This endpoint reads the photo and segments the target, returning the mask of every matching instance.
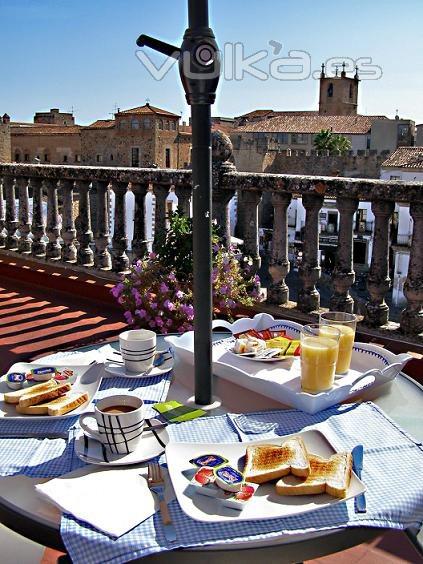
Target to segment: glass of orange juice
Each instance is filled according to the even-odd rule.
[[[318,393],[324,391],[330,390],[333,386],[339,347],[339,341],[341,333],[337,327],[331,326],[327,326],[323,327],[317,324],[304,326],[301,332],[301,387],[303,391],[310,393]]]
[[[343,375],[347,373],[350,367],[353,347],[357,322],[357,318],[354,314],[342,312],[327,312],[320,315],[320,326],[333,326],[339,329],[340,333],[338,361],[337,359],[336,372],[337,375]]]

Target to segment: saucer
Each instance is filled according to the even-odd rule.
[[[98,441],[89,438],[82,432],[75,440],[75,453],[81,460],[89,464],[109,466],[113,466],[130,465],[145,462],[163,453],[168,442],[169,438],[166,428],[156,430],[143,432],[141,440],[136,450],[128,454],[114,454],[107,450],[103,444]],[[162,423],[157,419],[146,419],[147,426]]]
[[[160,376],[168,372],[173,369],[174,363],[173,355],[166,349],[165,351],[157,351],[155,359],[161,354],[165,355],[165,361],[159,366],[154,366],[147,371],[141,372],[140,373],[129,371],[126,369],[125,365],[120,362],[107,361],[104,365],[105,371],[116,376],[128,378],[144,378]]]

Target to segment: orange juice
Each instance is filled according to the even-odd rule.
[[[350,366],[355,335],[355,330],[351,327],[345,325],[337,324],[337,323],[333,325],[340,331],[339,348],[339,352],[336,367],[336,374],[344,374],[348,372]],[[321,334],[324,335],[325,333],[325,326],[321,326]]]
[[[338,340],[324,336],[304,336],[301,342],[301,390],[311,393],[316,393],[330,389],[333,385],[338,354]]]

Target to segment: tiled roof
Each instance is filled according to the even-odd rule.
[[[114,119],[110,119],[102,120],[100,119],[85,127],[83,128],[86,129],[104,129],[113,128],[115,125],[115,121]]]
[[[145,104],[145,105],[138,107],[121,111],[116,115],[125,114],[136,114],[151,115],[153,114],[165,116],[179,118],[180,116],[171,112],[152,106],[149,104]]]
[[[409,169],[423,169],[423,147],[402,147],[398,148],[383,162],[382,167],[406,168]]]
[[[28,124],[20,125],[12,124],[11,131],[12,135],[53,135],[57,134],[62,135],[79,134],[82,126],[66,126],[43,124]]]
[[[364,134],[368,133],[374,121],[380,119],[388,119],[384,116],[366,116],[362,115],[350,116],[338,116],[322,115],[312,112],[293,113],[285,113],[265,120],[247,124],[234,129],[234,133],[239,132],[273,132],[277,133],[281,132],[302,133],[317,133],[323,129],[328,129],[339,134]]]
[[[269,109],[257,109],[238,116],[237,119],[244,118],[252,118],[265,116],[269,114],[273,114],[275,110]]]

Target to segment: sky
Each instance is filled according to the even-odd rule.
[[[423,37],[420,24],[423,19],[423,0],[251,0],[209,0],[211,25],[223,54],[225,77],[220,80],[217,99],[211,114],[232,117],[259,108],[283,110],[315,110],[318,103],[318,81],[313,77],[323,61],[347,59],[348,64],[357,63],[362,74],[359,95],[359,113],[394,116],[397,108],[400,116],[423,124]],[[109,119],[117,107],[124,109],[143,105],[146,101],[188,118],[189,114],[176,65],[160,80],[154,79],[137,56],[136,37],[145,33],[179,46],[187,23],[186,0],[0,0],[0,42],[1,64],[0,114],[7,112],[14,121],[31,121],[35,112],[57,107],[64,111],[73,110],[78,123],[87,124],[97,119]],[[249,74],[245,59],[260,51],[261,60],[254,65],[262,72],[260,78]],[[164,56],[145,50],[156,67],[164,63]],[[293,54],[299,60],[291,67]],[[242,49],[245,63],[239,55]]]

